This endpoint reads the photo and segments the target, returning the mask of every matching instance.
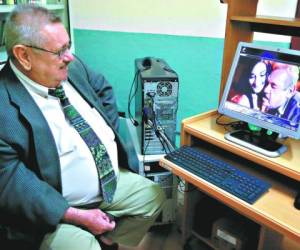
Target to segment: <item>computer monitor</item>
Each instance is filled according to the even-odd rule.
[[[279,142],[275,135],[280,135],[279,138],[290,137],[296,139],[300,139],[300,128],[299,124],[300,116],[299,70],[300,66],[300,51],[283,48],[276,48],[250,43],[240,42],[238,45],[221,101],[218,110],[220,114],[223,114],[248,124],[247,129],[243,129],[226,133],[225,138],[240,144],[270,157],[277,157],[286,151],[286,146]],[[250,129],[254,127],[260,129]]]

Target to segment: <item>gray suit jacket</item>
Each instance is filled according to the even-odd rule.
[[[3,228],[8,229],[9,237],[14,238],[23,238],[36,240],[36,236],[40,236],[52,229],[59,223],[65,211],[69,206],[67,202],[61,195],[61,182],[59,158],[53,136],[45,119],[39,108],[30,95],[16,77],[7,63],[0,73],[0,224]],[[96,108],[116,134],[116,141],[118,146],[119,162],[122,167],[128,168],[128,156],[117,131],[118,127],[118,116],[115,99],[112,88],[101,74],[96,74],[85,67],[82,62],[75,60],[69,66],[69,81],[92,107]]]

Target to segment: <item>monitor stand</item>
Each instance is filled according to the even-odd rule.
[[[248,148],[269,157],[277,157],[286,152],[287,148],[286,146],[276,141],[277,136],[270,136],[266,134],[266,130],[263,129],[259,132],[255,132],[247,130],[241,130],[230,132],[225,134],[225,139],[231,141]]]

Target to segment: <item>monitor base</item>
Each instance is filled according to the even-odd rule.
[[[230,132],[225,134],[225,139],[226,139],[233,142],[243,146],[257,152],[269,157],[278,157],[282,154],[287,151],[287,147],[284,145],[278,142],[272,137],[267,136],[260,133],[254,133],[250,131],[246,130],[237,130],[239,131]]]

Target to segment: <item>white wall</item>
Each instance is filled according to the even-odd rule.
[[[206,37],[224,37],[225,31],[225,24],[227,9],[227,4],[221,4],[219,0],[118,0],[70,0],[72,24],[73,23],[74,28],[82,29],[103,30],[127,32],[150,33]],[[294,17],[297,0],[260,0],[258,6],[258,14],[263,15],[267,15],[289,17]],[[278,36],[272,36],[264,34],[255,34],[255,38],[259,40],[265,40],[282,41],[290,38]]]
[[[73,24],[75,28],[131,32],[148,33],[153,33],[196,36],[223,37],[224,35],[226,14],[227,6],[216,0],[160,0],[101,0],[99,1],[85,0],[86,1],[76,0],[72,2],[73,15],[74,19]]]

